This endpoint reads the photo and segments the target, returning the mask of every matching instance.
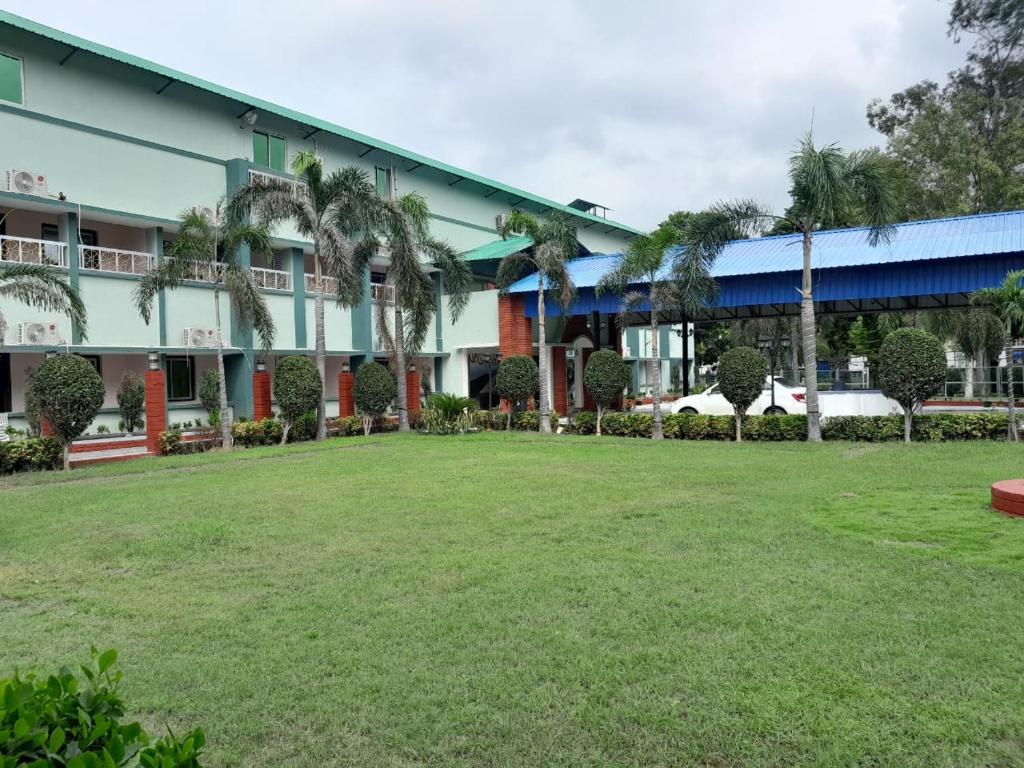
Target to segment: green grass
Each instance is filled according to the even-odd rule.
[[[16,477],[0,487],[0,671],[36,663],[48,668],[84,657],[90,644],[119,648],[131,713],[155,731],[201,725],[208,731],[209,766],[791,766],[1007,766],[1024,764],[1024,524],[989,510],[989,483],[1023,474],[1021,447],[1004,444],[890,445],[722,444],[488,434],[453,438],[384,436],[198,457],[138,461],[55,475]]]

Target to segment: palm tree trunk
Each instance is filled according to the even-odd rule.
[[[232,449],[232,437],[231,426],[228,416],[228,406],[224,360],[224,348],[222,330],[220,304],[220,288],[214,288],[215,318],[217,333],[217,360],[219,384],[219,407],[222,448],[227,449]]]
[[[63,468],[64,471],[69,471],[71,467],[70,466],[70,454],[71,442],[61,445],[62,454]]]
[[[653,404],[652,415],[653,419],[652,432],[652,439],[657,440],[663,439],[661,403],[661,370],[659,354],[658,323],[656,314],[652,307],[650,324],[652,343],[652,355],[654,359],[652,388]]]
[[[397,397],[399,421],[399,432],[410,432],[410,427],[408,415],[408,398],[406,374],[406,365],[404,345],[404,318],[399,304],[396,300],[394,324],[394,338]]]
[[[975,360],[973,358],[964,360],[967,364],[965,369],[964,380],[964,395],[965,399],[972,399],[974,395],[974,380],[975,370],[974,366]]]
[[[597,413],[596,432],[596,436],[601,436],[602,432],[601,429],[602,425],[603,407],[599,402],[597,405],[598,412]]]
[[[805,231],[803,237],[803,276],[801,308],[801,330],[805,376],[807,423],[807,438],[809,442],[822,442],[821,434],[816,365],[817,354],[815,316],[813,301],[813,288],[811,270],[811,232]]]
[[[326,438],[326,405],[325,401],[326,383],[326,351],[324,309],[323,277],[320,261],[319,251],[317,247],[314,252],[314,273],[316,284],[315,307],[315,350],[316,362],[321,381],[321,393],[317,407],[317,421],[316,440],[321,441]]]
[[[734,409],[735,433],[735,441],[738,443],[742,442],[742,414],[738,410]]]
[[[1012,347],[1008,345],[1005,350],[1007,365],[1007,403],[1008,425],[1008,440],[1014,442],[1018,441],[1018,431],[1015,412],[1014,385],[1012,358]]]
[[[538,364],[539,374],[539,434],[551,434],[550,412],[548,392],[549,382],[545,322],[544,272],[539,270],[538,275],[538,340],[539,360]]]
[[[913,406],[909,408],[904,408],[904,439],[905,443],[910,443],[911,441],[912,420],[913,412]]]
[[[800,320],[796,317],[792,317],[790,324],[790,371],[794,384],[799,384],[800,379],[799,374],[799,365],[800,345],[797,343],[800,335]]]

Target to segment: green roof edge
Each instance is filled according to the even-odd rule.
[[[124,52],[74,35],[0,9],[0,22],[33,34],[48,38],[71,47],[120,62],[191,86],[285,118],[404,158],[477,183],[583,219],[634,234],[639,234],[639,230],[614,221],[583,212],[568,206],[404,149],[332,123],[231,89]]]

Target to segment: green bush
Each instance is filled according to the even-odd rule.
[[[273,392],[281,412],[281,418],[284,428],[283,442],[287,440],[289,432],[298,425],[299,421],[307,418],[308,413],[313,412],[312,427],[312,434],[308,436],[296,436],[295,440],[313,439],[316,435],[317,420],[316,413],[322,394],[323,386],[316,363],[307,357],[292,355],[279,359],[274,373]],[[305,435],[308,430],[308,423],[304,422],[299,428]]]
[[[181,429],[173,427],[161,433],[159,437],[161,455],[181,455],[207,452],[220,444],[221,438],[219,430],[211,427],[193,430],[188,439],[184,439]]]
[[[879,379],[883,394],[897,401],[904,408],[904,439],[909,442],[911,437],[913,413],[925,399],[942,390],[946,379],[947,363],[945,351],[940,340],[922,329],[903,328],[889,334],[882,343],[879,354]]]
[[[132,371],[123,371],[117,395],[117,401],[122,425],[120,429],[125,432],[133,432],[140,427],[145,407],[145,386],[142,378]]]
[[[428,399],[428,407],[420,413],[420,429],[428,434],[442,435],[457,434],[463,433],[472,429],[479,429],[475,425],[472,412],[478,409],[476,401],[470,398],[447,393],[432,394]]]
[[[717,372],[720,391],[727,401],[733,406],[735,419],[735,437],[738,442],[742,438],[742,422],[747,410],[762,393],[767,373],[767,364],[763,355],[753,348],[740,346],[728,350],[721,355]]]
[[[232,424],[232,436],[235,444],[245,447],[253,447],[265,445],[275,445],[280,443],[284,429],[282,423],[270,418],[265,418],[257,421],[240,421]]]
[[[584,373],[584,384],[587,390],[593,397],[598,407],[596,430],[597,435],[602,435],[603,412],[614,403],[631,383],[631,371],[618,353],[612,350],[597,350],[590,355]]]
[[[82,680],[64,666],[58,673],[44,677],[31,672],[23,676],[16,671],[12,677],[0,680],[0,766],[7,768],[19,766],[82,768],[107,768],[137,764],[143,768],[198,768],[205,741],[204,733],[198,728],[177,739],[172,733],[150,744],[150,737],[138,722],[123,723],[125,704],[118,691],[122,674],[111,670],[118,656],[113,649],[100,653],[93,647],[89,663],[81,666]]]
[[[210,424],[218,427],[220,423],[220,379],[218,370],[212,367],[204,372],[200,380],[198,391],[198,397],[202,406],[207,413]]]
[[[508,429],[512,427],[514,413],[517,409],[525,410],[526,402],[539,391],[539,374],[537,366],[532,357],[524,355],[514,355],[501,360],[495,379],[495,387],[501,398],[509,404],[506,425]]]
[[[395,378],[386,367],[375,362],[366,362],[361,365],[355,374],[353,391],[355,404],[362,418],[364,435],[369,435],[375,419],[379,419],[391,405],[397,395],[397,384]]]
[[[576,434],[585,435],[595,434],[596,428],[596,414],[588,411],[581,411],[571,418],[571,424],[572,432]]]
[[[328,436],[352,436],[361,435],[363,432],[362,420],[357,416],[349,417],[336,417],[327,419],[326,429]]]
[[[41,433],[42,418],[40,406],[33,382],[37,368],[27,367],[25,371],[26,388],[24,398],[24,406],[23,413],[28,425],[27,434],[31,437],[39,437]]]
[[[40,414],[49,424],[63,451],[65,469],[69,469],[69,451],[71,443],[87,429],[102,407],[105,392],[102,380],[92,364],[80,356],[71,354],[60,354],[49,358],[37,368],[31,378],[32,399],[38,403]]]
[[[512,417],[512,428],[521,431],[539,431],[540,417],[539,411],[533,410],[516,412]],[[549,422],[553,430],[557,429],[560,415],[552,411],[549,415]]]
[[[979,413],[922,414],[913,420],[911,438],[923,441],[998,440],[1005,439],[1007,430],[1007,416],[1003,414]],[[823,422],[823,436],[824,440],[877,442],[892,441],[904,439],[904,420],[902,416],[844,416],[829,418]]]
[[[62,465],[62,452],[60,444],[54,438],[30,438],[3,443],[0,443],[0,475],[22,472],[54,470],[60,469]]]
[[[288,435],[287,442],[291,443],[315,440],[317,429],[317,415],[315,410],[303,414],[296,419]]]

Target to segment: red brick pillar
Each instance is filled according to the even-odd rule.
[[[340,417],[350,417],[355,415],[354,392],[354,375],[351,371],[348,364],[344,364],[342,370],[338,376],[339,408],[339,413]]]
[[[421,382],[421,373],[414,367],[406,373],[406,386],[408,410],[409,417],[419,414],[420,410]]]
[[[165,379],[163,370],[158,367],[152,368],[159,363],[151,362],[151,366],[145,375],[146,446],[148,454],[157,455],[160,451],[160,435],[167,427],[165,388]]]
[[[596,411],[596,404],[593,397],[584,385],[584,398],[583,409],[589,411]],[[584,348],[581,352],[581,356],[582,368],[584,372],[590,356],[594,350],[591,348]]]
[[[51,426],[48,420],[44,416],[40,422],[40,435],[43,437],[52,437],[54,434]]]
[[[551,367],[553,398],[552,406],[555,411],[564,416],[568,411],[566,357],[566,349],[562,347],[551,347]]]
[[[498,313],[499,327],[498,331],[499,349],[500,354],[503,359],[515,355],[521,355],[532,356],[533,345],[531,320],[525,316],[525,301],[522,295],[498,297]],[[501,404],[501,411],[508,411],[508,403],[502,399]]]
[[[272,416],[271,376],[265,369],[261,370],[262,365],[258,365],[257,370],[253,375],[253,420],[258,421]]]

